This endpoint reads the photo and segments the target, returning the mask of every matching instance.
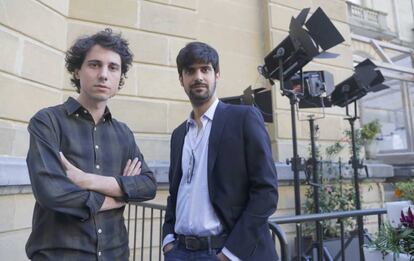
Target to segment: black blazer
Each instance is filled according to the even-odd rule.
[[[215,211],[221,222],[228,237],[224,247],[243,260],[251,260],[264,261],[277,260],[275,245],[270,235],[267,222],[268,218],[276,209],[278,197],[276,169],[272,158],[270,142],[261,114],[252,106],[229,105],[219,102],[213,120],[209,139],[208,156],[208,180],[209,196]],[[167,208],[163,230],[164,237],[168,234],[174,234],[176,204],[178,189],[182,176],[181,161],[184,139],[186,132],[186,123],[184,122],[172,133],[171,144],[169,178],[170,186],[169,190],[170,194],[167,201]]]

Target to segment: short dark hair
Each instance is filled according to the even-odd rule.
[[[132,64],[133,55],[128,46],[128,41],[120,36],[122,35],[113,33],[110,28],[107,28],[102,31],[100,31],[93,35],[89,36],[85,36],[78,38],[71,48],[66,52],[65,64],[68,72],[72,74],[71,83],[77,88],[77,92],[80,93],[80,80],[75,78],[75,70],[80,69],[88,52],[90,51],[93,46],[97,45],[115,52],[119,54],[121,59],[121,79],[119,83],[119,89],[124,84],[127,72]]]
[[[211,64],[216,74],[219,72],[219,57],[217,51],[213,48],[207,44],[202,42],[192,42],[187,44],[184,48],[181,49],[176,59],[177,68],[178,70],[179,76],[182,76],[183,69],[187,69],[192,65],[196,63],[207,63],[205,64],[211,63]]]

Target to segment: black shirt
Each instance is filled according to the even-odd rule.
[[[155,196],[156,184],[153,174],[147,165],[135,142],[133,134],[126,125],[112,118],[107,107],[101,120],[96,126],[90,113],[71,97],[64,104],[43,109],[36,114],[30,121],[28,128],[30,135],[30,146],[27,157],[27,163],[33,191],[36,201],[33,216],[32,232],[26,246],[26,251],[29,258],[53,260],[127,260],[129,255],[128,238],[123,216],[124,207],[117,209],[99,212],[104,200],[105,196],[97,192],[85,190],[74,184],[66,175],[60,160],[60,150],[70,162],[83,171],[105,176],[114,176],[124,193],[123,201],[142,201],[151,199]],[[127,160],[138,157],[142,164],[141,174],[136,176],[122,176],[123,170]]]

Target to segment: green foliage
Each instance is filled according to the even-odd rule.
[[[375,120],[363,125],[360,132],[361,132],[361,138],[364,142],[366,145],[371,143],[374,139],[381,131],[381,125],[379,122],[379,120]]]
[[[339,175],[339,165],[333,162],[340,152],[344,149],[347,143],[350,153],[352,149],[351,138],[351,132],[348,130],[344,132],[345,137],[325,149],[327,160],[320,167],[319,172],[324,178],[321,180],[323,185],[318,188],[320,200],[320,212],[325,213],[354,210],[356,203],[354,188],[350,183],[346,183]],[[358,156],[362,147],[372,142],[381,129],[381,125],[377,119],[364,125],[355,131],[356,145]],[[338,237],[340,232],[338,223],[334,220],[321,221],[324,238]],[[305,213],[314,213],[315,207],[313,199],[314,190],[314,186],[309,186],[305,193],[306,198],[305,203]],[[348,232],[354,229],[355,225],[353,219],[344,219],[345,231]],[[314,223],[307,223],[304,228],[305,234],[312,235],[315,230]],[[319,150],[317,150],[317,158],[319,158]]]
[[[404,182],[400,182],[396,183],[395,194],[397,197],[403,200],[411,200],[414,204],[414,180],[410,181]]]
[[[351,185],[340,178],[336,170],[337,166],[328,161],[328,166],[325,170],[328,175],[335,175],[334,179],[323,178],[323,185],[319,187],[320,209],[320,213],[327,213],[341,211],[347,211],[355,209],[355,198],[354,189]],[[328,220],[321,222],[323,229],[323,234],[325,238],[332,238],[340,236],[339,225],[335,220]],[[310,186],[306,189],[305,212],[308,213],[314,213],[315,206],[313,200],[314,188]],[[304,226],[305,234],[311,235],[315,230],[314,223],[309,223]],[[345,230],[350,231],[354,229],[354,222],[350,219],[344,219]]]
[[[414,228],[409,224],[405,224],[403,223],[397,228],[392,227],[389,223],[386,223],[378,233],[375,239],[369,243],[369,247],[377,250],[381,252],[384,256],[390,253],[394,253],[394,258],[400,254],[405,254],[414,255]],[[404,215],[402,216],[408,218],[408,217]]]
[[[336,141],[335,143],[325,148],[325,152],[328,160],[332,160],[334,156],[338,155],[342,150],[343,150],[344,146],[341,141]]]
[[[319,194],[319,205],[321,213],[327,213],[341,211],[355,210],[355,191],[349,181],[345,181],[341,176],[339,171],[340,165],[329,160],[329,161],[320,161],[319,171],[322,175],[321,182],[323,185],[318,188]],[[322,225],[324,238],[334,238],[340,236],[339,224],[334,220],[328,220],[321,222]],[[305,213],[314,213],[315,205],[313,200],[314,188],[313,186],[309,186],[305,193],[306,198],[305,201]],[[353,219],[349,218],[343,220],[345,229],[345,233],[354,230],[355,225]],[[305,225],[305,234],[311,235],[313,230],[315,232],[315,223],[309,223]],[[335,153],[330,155],[333,157]]]
[[[355,144],[356,156],[357,154],[359,159],[360,158],[361,152],[362,147],[365,145],[365,141],[362,139],[361,134],[361,129],[356,129],[354,133],[355,133]],[[352,155],[352,138],[351,131],[349,130],[345,130],[344,133],[348,142],[348,146],[349,154]]]
[[[392,227],[389,223],[385,223],[382,228],[377,234],[377,236],[371,243],[370,241],[369,247],[381,251],[382,254],[385,255],[391,252],[401,253],[401,248],[399,245],[400,240],[400,236],[397,230]]]
[[[375,138],[381,131],[381,125],[378,120],[374,120],[363,125],[359,129],[355,129],[355,138],[356,152],[359,158],[360,156],[361,148],[372,143]],[[332,155],[339,154],[347,143],[349,151],[349,154],[352,155],[352,136],[350,130],[344,130],[344,136],[341,140],[337,141],[332,145],[327,147],[325,150],[325,152],[328,158]]]

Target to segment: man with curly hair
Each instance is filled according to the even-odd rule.
[[[36,201],[33,216],[32,232],[26,245],[27,256],[32,260],[129,260],[128,236],[124,222],[123,213],[125,204],[130,201],[142,201],[154,198],[156,190],[156,182],[141,153],[135,142],[132,132],[126,125],[113,118],[107,106],[108,100],[115,95],[122,86],[128,70],[132,62],[132,54],[128,47],[128,42],[118,34],[114,34],[109,28],[90,36],[79,38],[66,53],[66,69],[73,75],[71,80],[80,95],[75,99],[71,97],[63,104],[43,109],[36,113],[30,121],[28,128],[30,135],[30,145],[27,157],[27,162],[33,191]]]

